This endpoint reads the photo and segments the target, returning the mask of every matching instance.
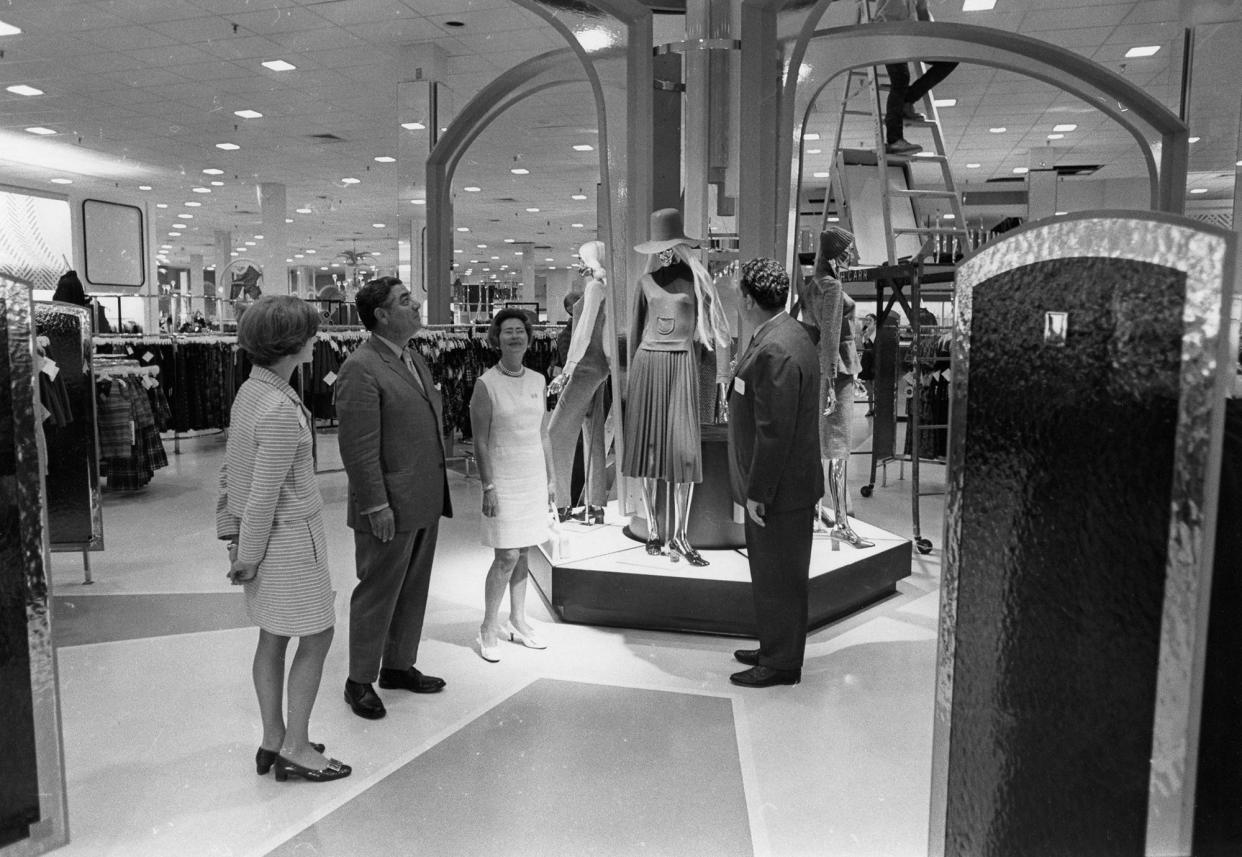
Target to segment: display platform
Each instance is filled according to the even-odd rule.
[[[754,637],[756,632],[748,562],[745,549],[701,550],[711,565],[699,568],[664,556],[648,556],[643,545],[627,537],[621,529],[629,519],[618,515],[614,503],[609,506],[605,525],[564,524],[556,546],[546,544],[530,554],[531,574],[545,599],[560,619],[570,623],[644,629],[708,633]],[[817,629],[894,593],[897,581],[910,575],[911,543],[906,539],[852,518],[850,523],[860,535],[875,542],[875,547],[858,550],[844,544],[835,552],[826,533],[814,536],[810,569],[809,630]]]

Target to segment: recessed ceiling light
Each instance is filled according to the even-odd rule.
[[[593,151],[594,147],[589,144],[575,144],[572,148],[576,151],[582,152],[586,152]]]
[[[257,234],[253,236],[255,240],[263,240],[264,236],[261,234]]]
[[[821,154],[823,150],[816,148],[814,149],[807,149],[805,154],[812,155]]]
[[[456,231],[464,233],[470,232],[469,227],[464,226],[456,227]]]
[[[942,220],[955,220],[955,214],[951,213],[946,213],[942,215]]]
[[[36,135],[45,136],[58,134],[55,130],[40,126],[33,126],[25,129],[26,132]]]
[[[495,255],[490,257],[491,260],[495,260],[499,261],[500,257]],[[502,268],[507,266],[501,266]]]
[[[1194,188],[1189,191],[1189,193],[1194,194],[1204,194],[1208,193],[1208,188]]]
[[[227,142],[223,142],[215,144],[216,148],[227,151],[233,151],[241,148],[238,144]]]
[[[292,223],[295,221],[291,218],[285,218],[285,223],[290,224],[288,223]]]
[[[957,98],[940,98],[938,99],[933,99],[934,106],[939,107],[953,107],[957,105]]]
[[[261,63],[262,66],[270,70],[279,72],[284,71],[294,70],[296,66],[286,61],[277,59],[279,60],[275,60],[265,61]]]
[[[304,258],[304,254],[294,254],[294,258],[299,259]]]
[[[212,190],[208,187],[200,186],[196,186],[192,188],[192,192],[202,194],[210,194]]]
[[[1015,174],[1019,174],[1020,175],[1029,173],[1029,167],[1016,167],[1011,171]]]
[[[30,96],[44,95],[43,91],[31,86],[23,84],[7,86],[6,90],[17,95]]]
[[[0,21],[0,36],[20,34],[22,31],[19,27]]]
[[[502,240],[504,241],[504,243],[510,244],[515,243],[515,239],[511,238],[506,238]]]
[[[156,207],[160,209],[164,209],[168,208],[168,204],[166,203],[158,203],[157,202]]]
[[[1065,135],[1060,133],[1052,133],[1047,135],[1046,139],[1051,140],[1056,140],[1063,139]]]
[[[264,115],[261,112],[250,109],[242,109],[242,110],[233,111],[235,115],[245,119],[260,118]]]
[[[299,208],[294,211],[300,214],[309,214],[313,213],[312,209],[308,208]]]
[[[172,249],[172,245],[170,244],[165,244],[161,245],[160,249],[164,250],[168,250]]]
[[[55,178],[51,179],[51,183],[60,184],[72,184],[72,180],[67,178]]]
[[[540,212],[540,208],[536,207],[529,207],[524,210],[529,213],[536,213]]]
[[[453,251],[455,254],[459,254],[463,253],[463,250],[459,249],[454,249],[454,251]]]
[[[510,170],[511,173],[515,175],[526,175],[530,172],[527,168],[515,167]]]
[[[1196,136],[1192,136],[1188,138],[1188,142],[1192,144],[1200,141],[1202,137]]]
[[[821,171],[817,172],[813,172],[811,177],[818,178],[828,178],[830,175],[830,173],[826,171]]]
[[[396,161],[396,158],[391,156],[383,155],[381,156],[377,156],[373,159],[377,162],[382,163],[392,163]]]
[[[378,222],[372,224],[373,228],[376,228],[381,229],[386,227],[386,224]]]
[[[238,256],[240,252],[236,251],[231,251],[230,255],[233,256]]]
[[[214,187],[219,187],[224,186],[225,183],[223,181],[215,180],[210,182],[210,185]]]
[[[466,192],[476,193],[481,191],[481,188],[477,186],[467,186],[462,189]]]
[[[424,123],[415,121],[411,122],[401,123],[401,127],[408,130],[425,130],[426,126]]]
[[[571,228],[584,228],[584,224],[582,223],[571,223]]]
[[[998,134],[1005,133],[1007,130],[1007,128],[1003,126],[989,128],[989,133]]]
[[[1063,133],[1075,131],[1078,127],[1077,124],[1069,123],[1058,124],[1053,127],[1052,131],[1055,133]]]
[[[208,175],[219,175],[223,174],[223,170],[216,168],[206,168],[201,172]]]
[[[1235,166],[1240,167],[1242,167],[1242,160],[1239,160],[1235,162]]]
[[[353,177],[346,177],[341,179],[341,184],[351,185],[360,183],[361,180]]]
[[[962,12],[991,11],[995,6],[997,0],[964,0],[962,7]]]
[[[252,241],[247,241],[243,243],[246,246],[256,246],[256,242]]]
[[[1138,46],[1130,48],[1124,55],[1127,58],[1149,57],[1154,55],[1160,50],[1160,46],[1156,45],[1150,46]]]
[[[965,168],[972,169],[976,169],[981,167],[981,163],[967,163]]]
[[[309,255],[313,255],[317,253],[318,252],[314,249],[308,249],[304,252]],[[375,254],[373,255],[377,255],[379,254]]]
[[[571,199],[580,201],[588,199],[586,198],[588,197],[584,194],[577,193],[571,195]]]
[[[817,133],[811,132],[813,133],[805,133],[802,138],[804,142],[807,141],[816,141],[820,140],[820,135]]]
[[[202,203],[197,201],[186,201],[183,206],[190,207],[201,207]]]
[[[141,191],[151,191],[153,186],[148,185],[139,185],[138,188]]]
[[[319,270],[326,271],[328,270],[328,267],[326,266],[321,266],[319,269]]]
[[[426,199],[415,199],[410,201],[413,205],[424,206],[426,205]]]
[[[183,219],[193,219],[193,215],[188,213],[179,213],[176,217]]]

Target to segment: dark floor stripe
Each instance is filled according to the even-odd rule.
[[[543,679],[523,689],[270,853],[279,857],[358,854],[481,855],[661,855],[730,857],[753,854],[730,700],[717,697],[613,687]],[[297,783],[285,787],[330,789],[338,786]]]
[[[252,624],[246,613],[242,593],[232,593],[57,596],[53,597],[52,632],[55,645],[61,647],[244,627]]]

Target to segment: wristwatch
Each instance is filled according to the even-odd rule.
[[[482,486],[482,491],[485,492],[495,490],[495,484],[490,482]]]
[[[238,541],[235,539],[226,542],[226,550],[232,550],[238,548]]]

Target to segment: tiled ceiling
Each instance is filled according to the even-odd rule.
[[[157,238],[170,245],[169,263],[186,265],[190,251],[211,255],[214,230],[231,229],[238,244],[261,230],[255,184],[276,181],[287,187],[290,252],[316,251],[296,262],[326,261],[347,247],[378,253],[381,265],[394,261],[402,182],[398,165],[374,160],[397,153],[402,130],[397,123],[397,71],[404,47],[431,43],[443,52],[450,113],[507,68],[562,44],[548,23],[511,0],[0,0],[0,19],[24,31],[0,40],[0,183],[55,191],[50,178],[68,176],[79,190],[133,189],[145,183],[157,208]],[[494,123],[475,143],[457,170],[454,185],[456,222],[471,231],[457,234],[462,267],[504,264],[505,240],[536,243],[538,265],[566,265],[579,244],[594,235],[598,153],[573,150],[598,138],[586,84],[532,97]],[[1123,177],[1143,174],[1133,141],[1101,116],[1047,86],[1007,72],[962,65],[936,93],[958,101],[941,114],[953,163],[974,182],[1010,175],[1061,121],[1079,126],[1056,144],[1066,161],[1101,164],[1100,176]],[[1223,0],[1110,3],[1078,0],[1001,0],[991,12],[966,13],[953,1],[931,4],[937,18],[1011,30],[1068,47],[1121,73],[1176,110],[1179,98],[1184,26],[1194,20],[1237,20],[1242,14]],[[19,163],[13,153],[37,140],[24,129],[38,126],[57,132],[39,141],[107,156],[103,164],[65,169]],[[1199,145],[1196,168],[1229,172],[1237,153],[1236,103],[1233,122]],[[854,3],[830,6],[821,26],[852,22]],[[1157,55],[1128,61],[1122,54],[1135,45],[1159,45]],[[167,237],[176,214],[194,214],[181,238]],[[259,64],[280,57],[298,66],[294,72],[270,72]],[[20,83],[45,92],[29,98],[3,90]],[[670,32],[670,16],[660,15],[656,33]],[[233,111],[257,110],[263,117],[243,120]],[[509,172],[518,163],[531,172],[523,177]],[[236,151],[220,151],[222,141],[239,145]]]

